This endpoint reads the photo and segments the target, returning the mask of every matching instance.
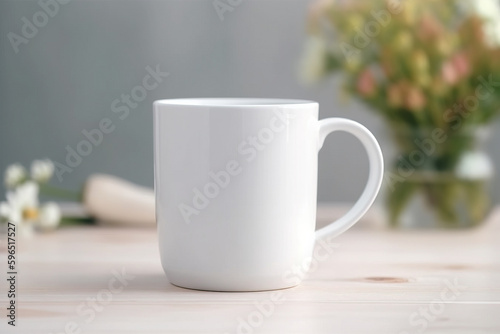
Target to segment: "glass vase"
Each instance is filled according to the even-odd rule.
[[[463,228],[475,226],[484,221],[491,208],[489,190],[493,174],[493,163],[482,147],[489,134],[488,128],[480,127],[445,131],[439,128],[429,129],[410,129],[395,125],[390,131],[399,152],[395,160],[386,173],[387,194],[386,199],[387,212],[390,225],[394,227],[429,228]]]

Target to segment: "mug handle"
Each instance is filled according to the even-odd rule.
[[[369,160],[369,175],[367,183],[360,198],[356,202],[352,208],[342,217],[326,226],[316,231],[316,240],[329,236],[333,238],[343,233],[351,227],[365,214],[372,204],[376,197],[380,188],[383,178],[383,156],[379,144],[371,132],[361,124],[354,121],[342,118],[327,118],[319,121],[319,139],[318,152],[322,147],[325,139],[327,135],[335,131],[344,131],[353,135],[359,139],[365,148],[367,152]]]

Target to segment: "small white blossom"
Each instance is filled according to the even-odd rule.
[[[2,211],[4,212],[8,212],[7,218],[8,218],[14,222],[22,221],[32,216],[25,214],[27,210],[38,210],[38,194],[39,190],[38,186],[35,182],[29,181],[17,187],[15,190],[7,192],[6,197],[7,201],[3,203],[7,205],[6,207],[4,204]]]
[[[31,236],[33,232],[33,227],[34,223],[38,218],[39,213],[38,208],[38,185],[31,181],[29,181],[19,186],[14,190],[7,193],[6,197],[7,201],[0,203],[0,218],[4,221],[8,221],[16,225],[18,230],[18,235],[23,236]]]
[[[457,176],[462,179],[471,180],[482,180],[491,178],[493,176],[494,170],[492,162],[486,154],[482,152],[465,152],[461,157],[458,163],[455,171]]]
[[[47,182],[52,176],[54,172],[54,165],[52,161],[48,159],[44,159],[46,160],[36,160],[32,162],[31,167],[31,178],[36,181],[39,182]]]
[[[29,181],[17,187],[13,193],[15,195],[10,195],[13,196],[18,203],[19,206],[26,208],[38,208],[38,201],[39,187],[34,181]],[[8,193],[7,197],[9,200],[9,195]]]
[[[11,219],[11,210],[9,204],[6,202],[0,202],[0,218],[1,220],[10,221],[14,221],[18,219]],[[16,218],[15,216],[14,218]]]
[[[23,181],[26,177],[26,171],[24,167],[22,165],[18,164],[12,164],[6,169],[4,177],[4,182],[7,187],[11,189],[13,188]]]
[[[497,20],[500,16],[500,3],[496,0],[468,0],[471,7],[475,14],[482,18],[486,20]]]
[[[43,205],[40,211],[40,215],[38,225],[41,229],[48,230],[55,229],[59,224],[61,217],[61,212],[59,207],[56,203],[50,202]]]

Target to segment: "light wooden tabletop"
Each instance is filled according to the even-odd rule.
[[[280,333],[382,333],[386,334],[435,333],[500,333],[500,211],[496,211],[481,228],[463,231],[394,231],[377,228],[354,228],[335,240],[331,254],[318,259],[304,282],[295,288],[273,292],[243,293],[222,293],[187,290],[170,285],[164,275],[160,264],[155,230],[94,226],[66,227],[52,233],[37,235],[34,239],[18,241],[17,327],[8,326],[6,317],[7,293],[6,278],[1,280],[1,333]],[[3,242],[0,261],[6,262],[6,246]]]

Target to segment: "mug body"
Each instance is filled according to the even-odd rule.
[[[317,180],[318,124],[318,104],[312,101],[268,99],[176,99],[155,101],[154,106],[154,123],[156,216],[162,265],[169,280],[174,285],[194,289],[224,291],[254,291],[284,288],[297,285],[300,279],[286,277],[296,266],[303,266],[311,257],[315,240],[315,228]]]

